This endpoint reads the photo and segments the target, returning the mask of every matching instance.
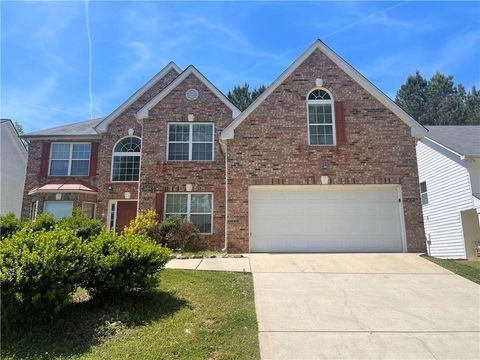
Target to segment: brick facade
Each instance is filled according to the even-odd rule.
[[[248,186],[262,184],[297,185],[320,184],[320,175],[328,175],[332,184],[401,184],[408,251],[424,251],[425,247],[414,140],[407,125],[363,88],[320,51],[316,50],[235,129],[234,139],[228,140],[228,252],[247,252],[249,248],[248,207]],[[232,111],[195,75],[191,74],[149,111],[149,117],[143,120],[136,120],[135,113],[179,75],[175,70],[171,70],[109,125],[106,132],[98,136],[99,146],[97,173],[93,176],[67,179],[88,183],[98,188],[96,217],[108,222],[108,200],[123,200],[125,192],[130,192],[132,200],[138,198],[138,209],[155,208],[157,198],[168,192],[186,192],[186,184],[192,184],[192,192],[212,192],[214,197],[214,213],[213,234],[202,236],[200,245],[210,248],[223,249],[225,233],[225,157],[219,145],[220,132],[232,121]],[[331,92],[335,101],[343,101],[346,143],[335,147],[308,146],[307,132],[306,96],[313,89],[317,78],[323,79],[325,88]],[[167,162],[167,122],[187,122],[190,114],[196,122],[213,122],[215,126],[214,160],[198,162]],[[141,174],[139,182],[123,183],[111,182],[112,150],[117,141],[128,135],[128,129],[133,129],[134,135],[142,138]],[[50,199],[52,194],[29,196],[27,191],[58,178],[39,177],[42,150],[41,141],[31,140],[22,217],[28,218],[31,202],[37,199],[44,201]],[[184,93],[191,88],[198,89],[199,97],[194,101],[187,101]],[[75,206],[80,206],[85,196],[72,196]],[[322,164],[328,167],[322,170]]]
[[[249,248],[248,213],[248,185],[297,185],[320,184],[320,175],[328,175],[332,184],[401,184],[402,192],[408,251],[425,251],[422,214],[419,196],[415,146],[415,139],[411,136],[409,127],[344,72],[324,54],[316,50],[271,94],[235,129],[235,138],[228,141],[228,175],[229,179],[228,206],[228,250],[232,252],[247,252]],[[331,92],[335,100],[344,102],[344,115],[346,144],[336,147],[308,146],[306,103],[307,94],[315,87],[315,79],[323,79],[323,86]],[[328,166],[326,170],[320,169],[325,162]]]

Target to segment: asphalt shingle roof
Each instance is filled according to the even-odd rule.
[[[98,135],[98,132],[93,128],[98,124],[105,118],[100,118],[92,119],[71,124],[28,133],[24,135],[24,137],[47,136],[71,136],[94,135]]]
[[[480,156],[480,126],[427,126],[428,132],[426,136],[428,138],[443,145],[448,148],[464,156]]]

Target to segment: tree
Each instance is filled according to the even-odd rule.
[[[402,85],[397,93],[396,98],[396,103],[409,114],[420,122],[425,109],[427,96],[426,91],[428,82],[423,77],[417,69],[415,75],[410,75],[407,79],[406,83]]]
[[[266,86],[262,85],[258,89],[256,88],[252,91],[249,90],[249,86],[246,82],[244,85],[235,85],[233,89],[227,93],[227,97],[239,110],[244,111],[258,96],[266,90]]]
[[[473,87],[471,92],[467,93],[463,85],[461,84],[456,85],[452,75],[447,76],[439,72],[435,73],[429,81],[425,80],[417,69],[416,75],[410,75],[407,79],[406,83],[402,85],[396,96],[396,103],[423,125],[447,125],[480,124],[480,93]]]
[[[465,125],[476,125],[480,124],[480,91],[477,90],[475,86],[473,86],[471,91],[466,97],[464,112],[465,114]]]

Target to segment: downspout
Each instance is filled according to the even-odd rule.
[[[220,146],[225,158],[225,204],[224,209],[225,209],[224,232],[224,246],[221,251],[226,252],[228,248],[228,152],[226,140],[220,139]]]

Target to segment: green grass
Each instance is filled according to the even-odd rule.
[[[480,261],[453,260],[434,258],[436,257],[425,256],[425,258],[453,272],[457,274],[478,284],[480,284]]]
[[[34,328],[30,333],[12,338],[2,337],[2,359],[190,359],[259,359],[259,351],[256,319],[253,295],[253,283],[251,274],[216,272],[198,272],[179,270],[164,270],[161,275],[160,284],[156,290],[145,294],[131,295],[111,305],[98,306],[91,301],[71,305],[62,318],[52,325]]]

